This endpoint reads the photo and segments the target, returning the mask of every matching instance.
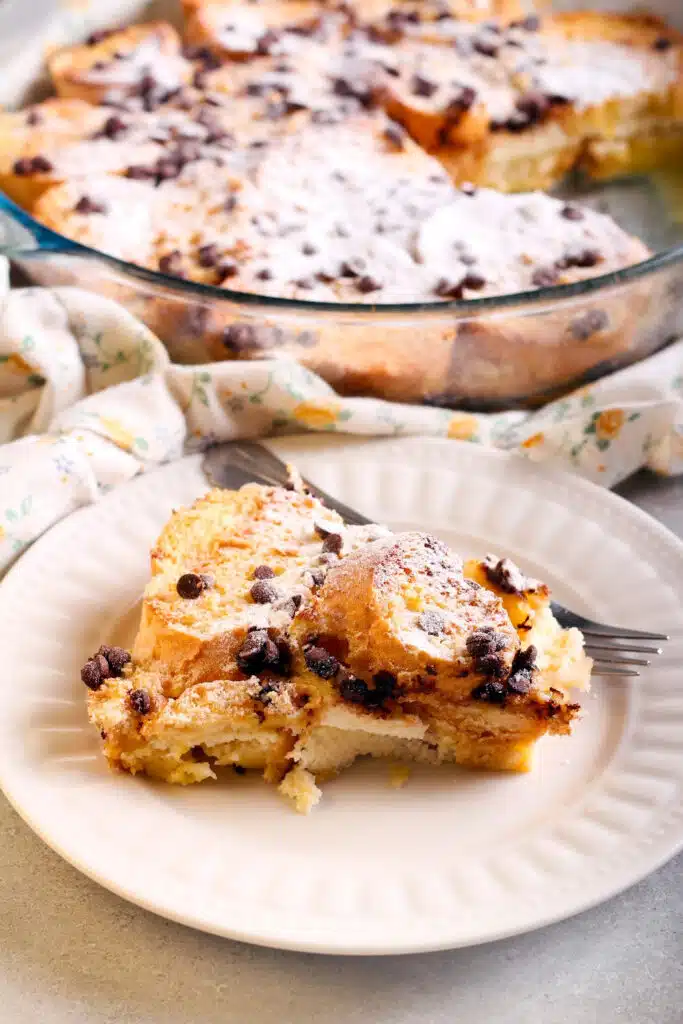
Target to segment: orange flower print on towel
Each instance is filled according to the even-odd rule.
[[[312,429],[323,429],[333,426],[340,418],[341,406],[337,403],[326,401],[320,401],[310,400],[296,405],[293,411],[293,417],[299,422]]]
[[[543,432],[537,432],[526,439],[521,443],[521,447],[525,449],[530,449],[543,444],[545,438]]]
[[[99,420],[106,436],[115,444],[119,447],[127,451],[131,451],[135,445],[135,439],[133,435],[121,425],[120,421],[100,415]]]
[[[619,434],[626,419],[625,414],[622,409],[609,409],[601,412],[597,417],[595,423],[595,432],[598,438],[605,440],[610,440],[616,438]]]
[[[473,439],[476,434],[478,426],[478,420],[476,416],[466,413],[455,413],[448,422],[447,434],[448,438],[468,441]]]

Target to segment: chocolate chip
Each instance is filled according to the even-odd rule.
[[[94,62],[91,66],[92,70],[100,71],[106,69],[108,66],[108,62],[103,60],[99,60]]]
[[[414,95],[426,98],[430,98],[439,88],[438,84],[419,74],[415,74],[411,81],[411,90]]]
[[[100,29],[92,32],[86,39],[86,45],[91,46],[97,45],[112,35],[116,31],[113,29]]]
[[[279,602],[276,606],[277,610],[288,614],[291,619],[293,619],[301,606],[303,600],[301,594],[293,594],[282,602]]]
[[[595,267],[602,259],[601,253],[596,249],[587,248],[576,252],[568,253],[565,258],[567,267],[588,268]]]
[[[516,109],[527,117],[530,124],[534,124],[540,121],[545,115],[549,109],[550,103],[546,95],[537,91],[533,91],[517,98],[515,103]]]
[[[22,158],[16,161],[13,166],[14,173],[19,176],[29,176],[38,173],[48,173],[54,169],[52,162],[45,157],[39,154],[31,158]]]
[[[488,580],[506,593],[513,594],[520,594],[534,587],[535,582],[525,577],[517,565],[508,558],[498,559],[490,554],[481,564],[483,570]]]
[[[335,524],[327,525],[320,521],[316,521],[314,524],[314,531],[320,538],[324,540],[328,537],[334,534],[340,534],[342,527]]]
[[[357,279],[355,287],[361,294],[368,294],[383,289],[383,283],[375,277],[371,275],[364,275]]]
[[[562,94],[552,93],[547,93],[546,98],[551,105],[552,106],[564,106],[571,103],[571,97]]]
[[[260,350],[267,347],[267,337],[253,325],[245,323],[235,323],[225,328],[222,340],[225,347],[236,356]]]
[[[262,580],[257,580],[250,589],[250,594],[254,603],[263,604],[273,603],[279,597],[279,593],[276,587],[270,583]]]
[[[195,71],[192,78],[192,83],[195,88],[199,90],[202,90],[206,88],[208,84],[208,73],[206,68],[200,68]]]
[[[158,182],[165,180],[170,180],[178,177],[182,166],[176,160],[169,156],[168,158],[163,158],[158,161],[154,170],[154,174]]]
[[[345,701],[356,704],[363,704],[367,703],[369,691],[367,684],[363,681],[352,675],[346,675],[338,682],[338,687],[340,695]]]
[[[158,262],[159,270],[165,274],[175,276],[183,276],[182,255],[177,249],[161,257]]]
[[[541,287],[549,287],[558,283],[558,274],[556,268],[541,268],[534,270],[531,281],[534,286]]]
[[[178,580],[176,586],[177,593],[184,599],[193,600],[199,598],[204,591],[212,586],[214,582],[213,577],[208,574],[187,573],[182,575]]]
[[[530,32],[535,32],[540,29],[541,21],[537,15],[529,15],[527,16],[510,22],[510,28],[518,28]]]
[[[505,684],[497,680],[488,680],[475,687],[471,692],[471,697],[475,700],[483,701],[495,704],[504,704],[506,696],[506,689]]]
[[[255,276],[257,280],[271,280],[273,276],[272,271],[267,268],[263,268],[256,273]]]
[[[187,307],[184,319],[184,325],[192,337],[202,337],[206,332],[210,317],[210,312],[208,307],[199,305],[189,305]]]
[[[108,662],[102,654],[99,653],[94,655],[92,659],[96,665],[101,679],[103,680],[107,678],[111,675]]]
[[[322,679],[331,679],[339,672],[340,664],[336,658],[323,648],[314,645],[305,649],[304,654],[305,662],[309,669]]]
[[[266,668],[276,668],[280,661],[280,653],[277,645],[269,636],[265,629],[253,629],[247,636],[237,653],[236,660],[241,671],[250,674],[254,674]]]
[[[482,627],[473,631],[466,639],[466,647],[468,651],[473,658],[478,658],[492,654],[503,650],[507,645],[507,639],[504,634],[496,632],[493,627]]]
[[[80,673],[82,682],[91,690],[96,691],[100,689],[103,681],[96,659],[89,659],[82,668]]]
[[[246,769],[244,766],[237,764],[233,764],[232,767],[233,771],[238,775],[242,776],[246,774]]]
[[[304,242],[301,247],[301,251],[303,254],[308,256],[315,255],[318,251],[316,246],[310,242]]]
[[[363,81],[353,81],[344,77],[338,77],[333,80],[332,87],[333,93],[338,96],[351,98],[355,100],[367,109],[373,106],[375,101],[375,91],[370,83]]]
[[[472,107],[476,100],[477,94],[475,90],[468,86],[463,86],[456,95],[449,103],[446,109],[447,116],[457,113],[466,112]]]
[[[403,151],[405,147],[406,137],[405,130],[395,122],[391,122],[384,130],[384,137],[393,149],[397,151]]]
[[[606,328],[609,323],[609,317],[605,311],[596,309],[594,310],[589,310],[585,313],[573,319],[570,324],[570,331],[573,337],[581,341],[585,341],[594,334]]]
[[[445,626],[444,621],[441,615],[432,611],[420,613],[417,622],[418,628],[430,635],[436,636],[443,633]]]
[[[198,261],[200,266],[204,268],[210,268],[215,266],[219,257],[219,252],[216,244],[211,243],[201,246],[198,250]]]
[[[533,644],[525,649],[519,649],[516,653],[512,663],[507,683],[509,689],[518,694],[526,694],[533,684],[533,674],[537,659],[537,649]]]
[[[445,277],[438,280],[433,292],[438,296],[444,298],[461,299],[463,294],[463,286],[461,281],[456,282]]]
[[[323,541],[322,549],[323,553],[332,553],[340,555],[343,548],[343,538],[341,533],[330,533]]]
[[[158,82],[151,73],[146,72],[142,75],[137,88],[140,94],[144,97],[148,96],[158,89]]]
[[[131,660],[131,654],[126,650],[118,646],[101,645],[97,654],[104,656],[109,666],[110,674],[115,677],[119,677],[123,675],[123,669]]]
[[[474,631],[466,640],[466,646],[473,659],[475,671],[492,678],[499,678],[505,675],[506,669],[504,660],[499,653],[504,650],[507,645],[507,639],[504,634],[497,633],[492,627],[483,627]]]
[[[509,677],[507,681],[508,688],[515,694],[522,695],[528,693],[532,685],[532,680],[531,673],[527,671],[520,671]]]
[[[131,165],[125,169],[124,175],[128,178],[134,180],[143,180],[156,179],[157,175],[156,168],[139,165]]]
[[[129,704],[133,712],[140,715],[145,715],[150,712],[152,705],[151,699],[149,693],[143,689],[134,689],[129,692],[128,697]]]
[[[660,52],[664,52],[669,50],[673,45],[673,41],[669,38],[661,36],[656,39],[653,44],[653,49]]]
[[[257,54],[265,56],[270,54],[274,48],[279,42],[281,37],[279,32],[269,29],[258,38],[256,49]]]
[[[477,189],[475,185],[469,182],[463,182],[459,187],[461,192],[468,197],[472,197],[477,194]]]
[[[364,259],[360,258],[354,258],[343,261],[340,267],[340,276],[349,277],[358,277],[362,275],[366,267],[366,263]]]
[[[566,219],[572,221],[580,221],[584,219],[585,215],[583,210],[571,204],[565,204],[560,211],[560,215]]]
[[[105,214],[108,209],[107,204],[101,201],[96,200],[84,194],[78,201],[74,208],[75,211],[81,214]]]
[[[393,696],[397,685],[397,679],[393,674],[387,671],[381,671],[373,676],[374,689],[369,689],[367,701],[372,704],[380,704]]]
[[[238,265],[234,260],[224,259],[216,268],[216,273],[217,283],[221,284],[226,280],[237,275],[238,271]]]
[[[311,115],[311,121],[318,124],[329,125],[338,124],[342,119],[341,112],[337,110],[319,109],[313,111]]]
[[[264,564],[256,567],[252,574],[252,579],[265,580],[274,578],[276,574],[272,568]]]
[[[31,127],[36,126],[42,122],[42,115],[40,111],[36,109],[32,109],[27,112],[26,118],[26,124]]]
[[[486,279],[480,274],[473,272],[468,272],[461,282],[463,288],[473,290],[479,290],[486,286]]]
[[[475,37],[471,43],[473,50],[484,56],[493,58],[497,56],[500,48],[498,43],[483,37]]]

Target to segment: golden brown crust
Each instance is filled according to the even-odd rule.
[[[188,10],[184,30],[184,37],[189,44],[208,48],[219,56],[237,60],[247,60],[258,54],[267,52],[266,33],[278,32],[284,29],[299,29],[305,32],[316,30],[325,16],[325,8],[316,0],[275,0],[251,6],[243,3],[203,3],[194,5]]]
[[[408,533],[369,544],[331,567],[323,586],[295,620],[294,629],[303,647],[311,636],[339,637],[348,650],[345,665],[363,680],[385,671],[393,673],[406,693],[436,688],[448,692],[450,699],[458,693],[467,695],[480,678],[465,645],[468,636],[482,625],[492,626],[506,641],[500,652],[502,668],[509,669],[520,642],[500,602],[494,599],[489,591],[464,579],[461,562],[441,542],[426,534]],[[434,636],[421,627],[420,622],[431,617],[438,625]]]
[[[49,188],[65,179],[66,173],[55,159],[55,151],[81,142],[98,131],[103,121],[102,112],[81,100],[53,98],[21,112],[0,111],[0,188],[26,209],[31,210],[39,196]],[[31,166],[37,157],[40,162],[35,166]]]
[[[108,34],[96,42],[63,47],[49,57],[48,67],[56,92],[63,98],[77,98],[95,104],[105,101],[110,96],[121,101],[146,89],[146,76],[155,79],[157,85],[148,87],[170,91],[190,80],[192,66],[181,57],[181,43],[178,34],[170,24],[159,21],[130,27]]]
[[[404,78],[388,83],[387,109],[420,143],[440,159],[456,183],[469,182],[506,191],[549,189],[577,164],[600,175],[599,153],[607,140],[654,135],[665,140],[651,153],[652,162],[673,145],[673,157],[681,151],[669,139],[680,140],[680,123],[683,112],[683,37],[656,17],[608,14],[600,12],[574,12],[546,16],[538,32],[510,31],[503,38],[521,42],[553,69],[567,63],[567,96],[552,97],[553,87],[543,87],[544,76],[506,47],[490,61],[467,57],[466,64],[474,74],[475,101],[452,116],[452,92],[437,91],[435,98],[415,96]],[[618,61],[620,49],[624,61],[643,62],[643,86],[634,88],[615,83],[607,96],[591,89],[591,61],[596,62],[595,74],[605,56]],[[423,60],[435,83],[451,80],[446,46],[435,46],[433,60],[422,56],[422,44],[398,43],[397,52],[414,50],[413,60]],[[573,70],[571,61],[582,59],[580,50],[593,44],[611,46],[613,50],[584,55],[585,64]],[[657,72],[664,60],[674,68],[667,78]],[[585,79],[583,92],[573,99],[577,83],[571,76]],[[481,91],[475,77],[482,73],[489,87]],[[516,114],[517,102],[528,104],[522,108],[528,124]],[[627,146],[619,170],[627,170]],[[651,169],[641,155],[640,166]]]

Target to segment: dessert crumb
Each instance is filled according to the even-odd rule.
[[[389,782],[391,787],[395,789],[400,789],[406,784],[411,774],[410,769],[407,765],[401,764],[391,764],[389,767]]]

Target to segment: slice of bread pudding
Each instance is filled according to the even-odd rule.
[[[345,526],[339,517],[305,492],[249,484],[237,492],[213,490],[189,508],[174,512],[152,552],[152,578],[145,591],[140,628],[131,653],[104,645],[83,667],[90,719],[100,732],[106,757],[116,767],[183,785],[216,776],[215,766],[258,769],[304,812],[319,800],[318,782],[364,755],[496,769],[528,771],[535,742],[546,733],[568,733],[579,708],[570,691],[588,688],[591,666],[578,630],[562,630],[551,613],[547,586],[525,577],[510,560],[493,558],[464,563],[438,539],[421,532],[393,534],[381,526]]]

